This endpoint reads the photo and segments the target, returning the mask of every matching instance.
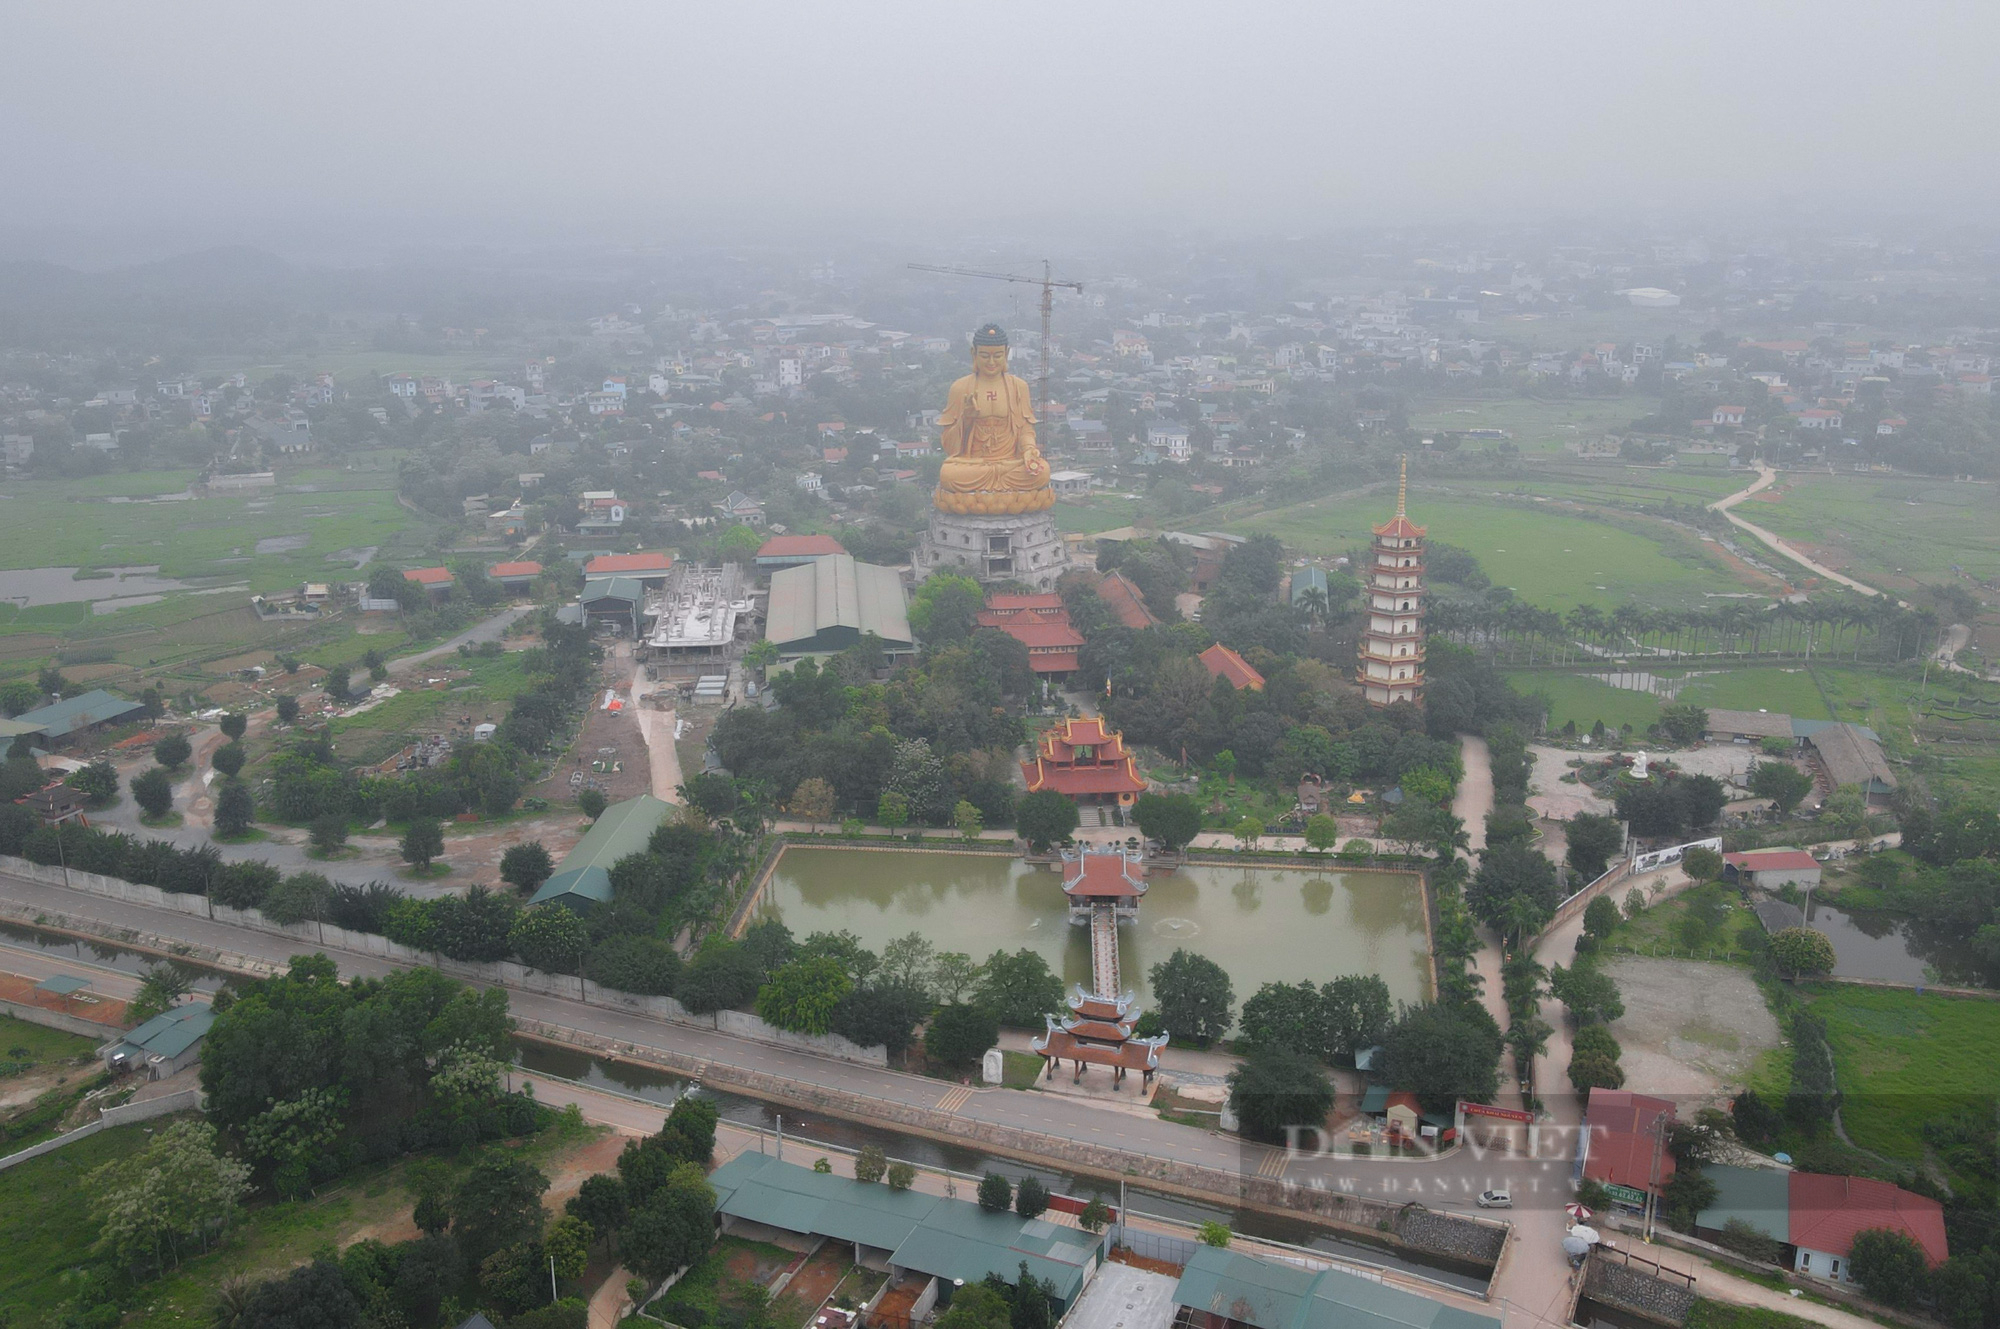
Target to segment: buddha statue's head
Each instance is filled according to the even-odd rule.
[[[1009,346],[1005,332],[996,323],[988,323],[977,330],[973,339],[973,362],[975,371],[982,377],[992,377],[1005,374],[1008,368]]]

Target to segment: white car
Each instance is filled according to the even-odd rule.
[[[1503,1190],[1489,1190],[1481,1192],[1476,1198],[1476,1204],[1483,1208],[1512,1208],[1513,1204],[1510,1192]]]

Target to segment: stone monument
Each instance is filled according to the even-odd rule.
[[[1008,342],[1003,329],[989,322],[973,338],[973,372],[952,384],[939,423],[943,458],[928,529],[915,558],[919,579],[941,571],[971,576],[982,583],[1019,582],[1041,591],[1051,590],[1068,565],[1065,547],[1051,513],[1055,498],[1049,482],[1050,468],[1038,449],[1028,383],[1008,372]]]

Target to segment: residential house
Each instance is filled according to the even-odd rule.
[[[773,535],[759,548],[755,556],[755,564],[760,571],[774,571],[781,568],[797,566],[825,556],[844,554],[845,548],[831,535],[817,534],[813,535]]]
[[[422,588],[434,602],[447,598],[454,583],[454,577],[447,567],[434,567],[404,570],[404,579]]]
[[[544,570],[538,561],[509,561],[490,566],[487,570],[488,576],[506,590],[517,592],[528,590],[533,581]]]
[[[1802,849],[1781,847],[1724,854],[1725,874],[1728,878],[1763,890],[1774,891],[1787,884],[1809,888],[1818,886],[1821,879],[1821,864]]]
[[[1695,1216],[1695,1235],[1714,1241],[1732,1222],[1743,1224],[1781,1244],[1783,1265],[1796,1272],[1843,1283],[1854,1281],[1850,1265],[1853,1240],[1862,1230],[1883,1229],[1903,1234],[1916,1244],[1932,1269],[1948,1258],[1948,1241],[1940,1202],[1876,1179],[1709,1163],[1702,1173],[1716,1188],[1716,1200]]]
[[[767,522],[761,502],[740,491],[731,491],[726,499],[717,502],[713,505],[722,519],[761,528]]]
[[[1675,1172],[1675,1160],[1666,1146],[1666,1135],[1677,1117],[1677,1108],[1672,1101],[1624,1090],[1592,1088],[1587,1101],[1583,1175],[1605,1186],[1614,1200],[1635,1208],[1642,1207],[1648,1194],[1657,1195]]]
[[[172,1007],[102,1046],[97,1053],[111,1070],[141,1070],[149,1080],[164,1079],[199,1061],[202,1042],[216,1020],[213,1006],[205,1001],[192,1001]]]
[[[579,496],[580,517],[576,524],[578,533],[612,533],[620,530],[628,512],[628,505],[613,491],[586,491]]]
[[[1088,494],[1093,481],[1092,473],[1076,470],[1054,471],[1049,478],[1052,490],[1059,496],[1080,496]]]

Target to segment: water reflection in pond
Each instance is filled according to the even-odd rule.
[[[1867,911],[1849,911],[1814,898],[1807,907],[1807,925],[1827,934],[1836,954],[1834,976],[1904,983],[1937,982],[1958,985],[1979,985],[1985,980],[1965,937],[1944,935],[1940,928],[1886,914]]]
[[[1429,957],[1421,888],[1415,875],[1258,867],[1194,866],[1152,874],[1137,925],[1120,927],[1120,958],[1123,981],[1147,999],[1147,971],[1181,945],[1195,948],[1229,972],[1240,1000],[1268,981],[1324,980],[1347,973],[1379,973],[1396,1001],[1419,1001],[1429,994]],[[873,949],[915,930],[943,951],[960,951],[981,960],[997,949],[1031,948],[1069,983],[1089,980],[1087,930],[1069,924],[1058,872],[988,854],[888,853],[797,846],[784,852],[760,906],[801,937],[816,931],[850,930]]]

